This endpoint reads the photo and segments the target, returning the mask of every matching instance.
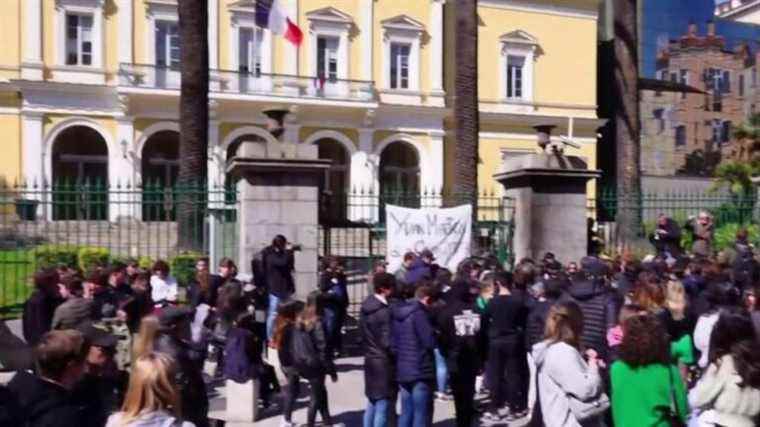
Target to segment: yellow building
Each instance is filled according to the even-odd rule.
[[[211,79],[209,135],[209,180],[222,183],[224,162],[239,141],[246,139],[274,140],[264,128],[262,110],[279,106],[290,109],[285,138],[303,144],[318,144],[321,155],[335,160],[329,184],[335,190],[395,186],[421,192],[448,187],[453,155],[453,114],[447,95],[453,93],[455,24],[453,0],[285,0],[289,15],[305,33],[300,49],[256,26],[254,0],[209,0],[209,40]],[[66,179],[100,179],[113,183],[169,182],[176,178],[178,144],[179,50],[177,0],[3,0],[0,18],[0,130],[3,146],[0,173],[10,180],[20,178],[29,182],[48,183]],[[535,151],[534,125],[557,124],[557,132],[581,144],[580,153],[594,166],[596,154],[596,35],[598,0],[480,0],[479,83],[481,103],[480,188],[499,190],[491,177],[504,157]]]

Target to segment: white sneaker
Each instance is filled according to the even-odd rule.
[[[296,424],[292,422],[288,422],[284,420],[280,423],[280,427],[297,427],[297,424]]]

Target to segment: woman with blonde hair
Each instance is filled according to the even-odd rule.
[[[145,317],[140,321],[140,325],[138,335],[135,337],[133,345],[133,360],[137,359],[141,356],[153,352],[154,348],[154,344],[159,331],[159,320],[157,316],[150,315]]]
[[[583,316],[580,308],[575,302],[559,302],[551,307],[547,319],[544,340],[533,347],[533,356],[536,363],[537,371],[538,404],[534,411],[534,421],[538,423],[537,416],[540,410],[543,425],[547,427],[583,427],[600,425],[601,421],[598,416],[584,419],[574,409],[578,404],[585,405],[606,400],[603,394],[601,378],[599,374],[599,368],[604,366],[595,350],[590,349],[585,352],[585,359],[579,342],[583,327]]]
[[[173,380],[175,367],[174,362],[168,355],[150,352],[139,357],[133,366],[129,384],[121,411],[110,416],[105,427],[195,427],[192,423],[184,422],[179,419],[179,396]]]

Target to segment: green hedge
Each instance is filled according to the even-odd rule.
[[[77,246],[69,245],[52,245],[44,245],[36,247],[32,252],[36,269],[49,268],[53,268],[59,265],[76,266],[78,265],[78,253],[79,249]]]
[[[187,286],[189,282],[193,280],[195,273],[195,267],[197,259],[204,256],[203,254],[191,252],[187,252],[178,255],[169,260],[172,276],[174,276],[180,286]]]
[[[81,271],[85,272],[90,271],[97,267],[104,267],[108,265],[110,260],[110,252],[107,248],[93,247],[83,247],[78,250],[78,265]]]

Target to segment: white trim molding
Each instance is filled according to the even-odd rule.
[[[231,68],[235,71],[239,70],[239,54],[240,28],[258,29],[255,20],[255,2],[247,1],[239,1],[229,5],[229,10],[231,17],[232,34],[231,38],[230,49]],[[272,73],[272,69],[274,49],[273,38],[270,30],[266,28],[262,29],[262,41],[261,45],[264,51],[261,55],[262,59],[261,67],[263,75]]]
[[[343,133],[333,130],[324,129],[313,133],[303,141],[303,144],[315,144],[324,139],[329,139],[334,140],[340,144],[346,151],[350,158],[357,150],[356,146],[352,140]]]
[[[592,8],[575,7],[565,4],[570,2],[555,2],[558,4],[551,4],[545,1],[529,0],[478,0],[478,7],[485,7],[535,13],[548,14],[558,16],[576,18],[597,20],[598,16],[598,10],[596,7]]]
[[[533,101],[534,89],[534,64],[539,52],[539,44],[537,39],[530,34],[522,30],[515,30],[504,34],[499,38],[500,54],[499,62],[500,90],[499,98],[506,101],[530,103]],[[507,98],[508,56],[515,56],[524,58],[522,74],[522,93],[520,98]]]
[[[339,39],[338,48],[338,64],[337,75],[338,79],[349,79],[349,33],[351,28],[354,24],[351,16],[333,7],[326,7],[306,13],[306,16],[309,22],[309,76],[317,76],[317,40],[319,36],[334,37]]]
[[[170,121],[160,121],[149,126],[142,131],[139,139],[135,142],[134,149],[135,157],[139,163],[142,158],[142,153],[148,140],[158,132],[167,131],[173,131],[179,134],[180,132],[180,127],[178,122]]]
[[[386,90],[392,90],[395,92],[420,92],[420,48],[422,35],[425,31],[424,25],[418,21],[406,15],[400,15],[381,21],[383,30],[383,49],[382,53],[383,65],[382,88]],[[391,89],[390,85],[391,61],[391,45],[394,43],[406,44],[410,46],[409,65],[409,87],[406,89]]]
[[[118,34],[118,57],[120,63],[129,64],[134,63],[133,50],[133,18],[133,0],[118,0],[118,17],[117,15],[119,33]]]
[[[373,40],[373,36],[374,6],[375,0],[361,0],[360,7],[360,26],[361,60],[360,80],[369,81],[373,80],[373,55],[374,51]]]
[[[30,80],[43,80],[42,57],[42,0],[25,0],[23,3],[25,7],[25,22],[22,22],[22,34],[23,46],[21,75],[23,79]]]
[[[446,0],[431,0],[430,27],[430,87],[431,96],[440,98],[435,100],[435,105],[440,106],[444,106],[443,69],[443,61],[444,35],[443,31],[444,23],[444,15],[443,10]]]
[[[384,149],[394,142],[403,142],[412,146],[416,151],[419,159],[420,179],[420,194],[424,194],[425,190],[430,190],[437,191],[443,188],[443,182],[442,173],[434,173],[433,168],[442,167],[443,165],[436,165],[432,164],[432,158],[431,154],[421,142],[413,135],[402,133],[396,133],[385,138],[376,145],[372,157],[377,163],[375,168],[376,172],[374,178],[374,188],[379,190],[380,186],[379,179],[380,158]],[[441,143],[440,149],[443,148]]]
[[[53,80],[63,82],[93,84],[105,84],[105,77],[104,62],[105,50],[104,35],[105,31],[104,8],[105,0],[55,0],[54,32],[56,41],[55,50],[55,66],[53,70]],[[67,49],[67,17],[70,14],[92,17],[92,29],[91,36],[92,52],[91,65],[66,65]]]
[[[81,126],[90,128],[96,131],[103,139],[106,145],[109,159],[108,172],[110,178],[111,169],[113,166],[110,161],[112,156],[119,151],[115,145],[112,134],[95,121],[87,117],[76,116],[69,118],[58,123],[44,136],[44,141],[42,144],[42,150],[44,161],[45,181],[49,183],[52,178],[52,153],[54,144],[58,136],[65,130],[72,127]]]
[[[179,22],[178,11],[178,5],[177,0],[145,0],[146,6],[146,17],[148,21],[148,30],[145,39],[145,44],[144,48],[147,56],[145,63],[155,66],[156,60],[155,44],[156,26],[156,21],[164,21]]]
[[[224,154],[231,143],[236,139],[242,136],[248,135],[252,135],[260,137],[268,143],[278,144],[279,142],[275,137],[264,128],[257,126],[247,125],[235,129],[229,133],[219,145],[219,147]]]
[[[207,8],[208,26],[208,44],[209,66],[211,70],[219,69],[219,5],[218,0],[208,0]]]

